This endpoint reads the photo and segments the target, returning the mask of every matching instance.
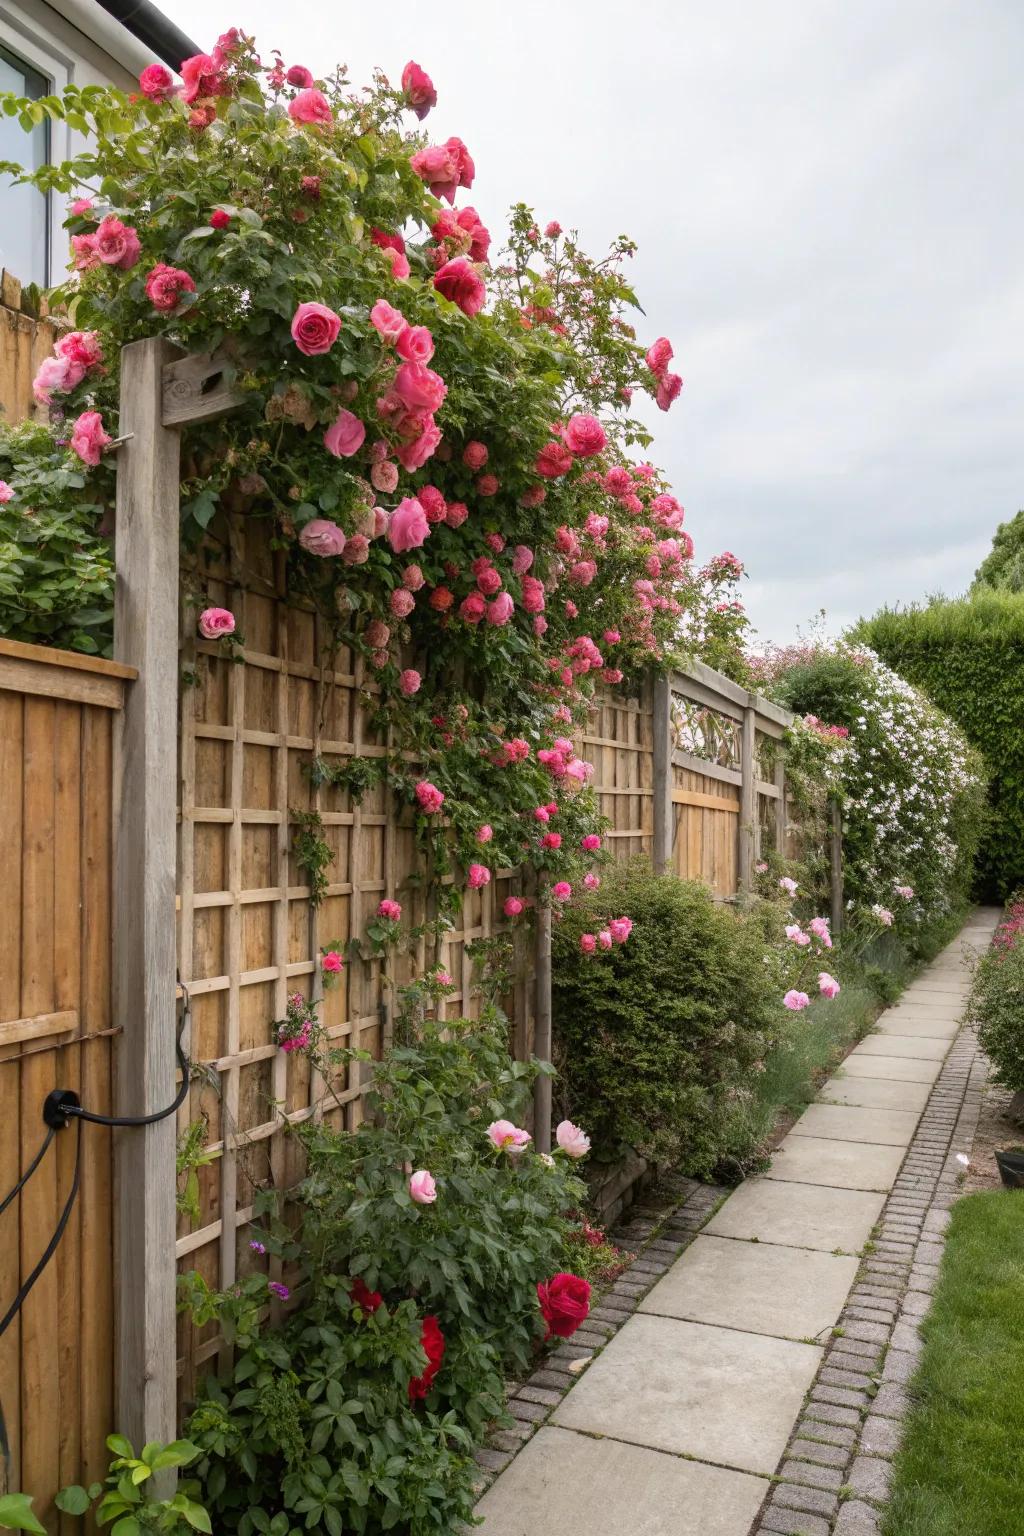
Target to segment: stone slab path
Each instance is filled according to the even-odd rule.
[[[939,1077],[957,1035],[969,986],[968,962],[989,940],[999,914],[977,912],[959,936],[879,1020],[877,1030],[858,1045],[778,1147],[770,1172],[742,1183],[719,1208],[673,1263],[639,1260],[618,1288],[639,1298],[636,1311],[604,1342],[609,1329],[573,1341],[557,1353],[585,1362],[596,1345],[604,1345],[565,1394],[530,1385],[519,1393],[532,1436],[504,1468],[478,1504],[484,1536],[542,1536],[565,1527],[586,1536],[621,1530],[636,1536],[751,1536],[751,1532],[838,1533],[840,1465],[868,1400],[876,1309],[847,1305],[866,1249],[893,1188],[911,1172]],[[889,1242],[880,1239],[870,1257],[885,1272]],[[879,1294],[877,1316],[884,1319],[890,1306]],[[842,1313],[844,1338],[831,1337]]]

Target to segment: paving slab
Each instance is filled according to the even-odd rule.
[[[885,1201],[884,1193],[844,1189],[768,1179],[763,1176],[747,1181],[736,1189],[704,1230],[710,1235],[768,1242],[785,1246],[850,1254],[859,1252],[868,1238]]]
[[[875,1054],[851,1055],[846,1057],[838,1070],[844,1078],[861,1077],[881,1080],[914,1082],[930,1085],[939,1077],[942,1061]]]
[[[949,1041],[894,1034],[872,1034],[863,1039],[846,1060],[869,1055],[880,1055],[921,1059],[941,1062],[949,1050]]]
[[[916,1111],[815,1103],[810,1105],[793,1125],[790,1135],[835,1139],[848,1142],[856,1141],[906,1148],[912,1139],[920,1117]]]
[[[950,1042],[962,1027],[956,1018],[923,1017],[894,1011],[880,1017],[876,1027],[878,1033],[885,1034],[892,1034],[918,1038],[927,1037]]]
[[[803,1341],[815,1337],[835,1325],[857,1272],[858,1259],[768,1244],[744,1242],[701,1234],[640,1304],[639,1311]]]
[[[638,1313],[620,1330],[552,1416],[555,1424],[712,1462],[744,1471],[772,1475],[824,1354],[820,1347],[763,1335]]]
[[[551,1532],[572,1531],[575,1536],[606,1536],[609,1531],[639,1536],[736,1536],[748,1531],[770,1485],[765,1479],[610,1440],[593,1440],[562,1428],[543,1427],[485,1494],[475,1511],[484,1517],[483,1536],[550,1536]]]
[[[789,1134],[774,1152],[771,1166],[764,1177],[785,1182],[827,1186],[837,1188],[888,1192],[893,1187],[905,1155],[904,1147]]]
[[[922,1112],[926,1105],[931,1091],[931,1084],[886,1079],[846,1076],[841,1072],[828,1080],[821,1088],[819,1098],[824,1102],[855,1105],[874,1108],[893,1108]]]

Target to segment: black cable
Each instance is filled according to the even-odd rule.
[[[56,1127],[50,1126],[39,1150],[30,1164],[16,1184],[0,1204],[0,1216],[4,1212],[25,1186],[41,1162],[56,1132]]]
[[[175,1048],[182,1074],[182,1081],[174,1101],[164,1109],[142,1116],[107,1116],[88,1111],[78,1104],[69,1103],[62,1106],[62,1112],[69,1117],[107,1127],[142,1127],[157,1123],[175,1113],[185,1100],[190,1085],[189,1064],[181,1045],[181,1030]],[[182,1018],[182,1031],[184,1027],[185,1013]]]
[[[81,1171],[81,1125],[77,1130],[77,1138],[74,1179],[56,1228],[46,1248],[30,1274],[23,1283],[10,1307],[0,1322],[0,1338],[13,1321],[36,1282],[48,1264],[59,1244],[68,1223],[79,1190]]]

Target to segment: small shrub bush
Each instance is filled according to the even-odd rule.
[[[970,1014],[978,1023],[980,1044],[993,1063],[995,1080],[1016,1092],[1024,1091],[1024,892],[1011,900],[1004,920],[995,933],[991,947],[979,960],[970,1001]]]
[[[600,890],[564,914],[555,934],[553,1000],[560,1093],[563,1111],[588,1129],[598,1158],[611,1158],[628,1145],[654,1161],[671,1162],[696,1176],[710,1174],[724,1151],[732,1097],[747,1081],[777,1035],[781,1011],[760,924],[714,902],[705,885],[654,874],[646,862],[639,860],[607,870]],[[580,934],[604,926],[603,916],[620,913],[634,920],[629,942],[592,955],[581,952]]]

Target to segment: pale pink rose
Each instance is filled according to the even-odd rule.
[[[74,264],[77,271],[90,271],[99,265],[99,258],[96,252],[94,234],[72,234],[71,241],[75,259]]]
[[[599,876],[593,872],[589,872],[584,876],[583,881],[584,886],[589,890],[595,890],[599,888],[601,882]]]
[[[499,1119],[490,1124],[485,1133],[497,1151],[504,1151],[513,1156],[522,1155],[532,1138],[529,1133],[505,1119]]]
[[[810,942],[810,936],[802,930],[799,924],[792,924],[785,927],[785,932],[786,938],[800,947],[806,947]]]
[[[426,1205],[434,1203],[437,1198],[436,1182],[428,1170],[417,1170],[410,1177],[408,1181],[408,1190],[411,1197],[417,1204]]]
[[[414,498],[405,498],[391,514],[388,530],[388,539],[393,550],[398,553],[422,546],[430,533],[430,526],[420,502]]]
[[[437,94],[431,78],[415,61],[409,61],[404,68],[401,77],[402,90],[407,104],[419,119],[423,120],[437,101]]]
[[[380,901],[377,911],[378,916],[389,921],[399,921],[402,914],[401,904],[394,900],[385,898]]]
[[[89,212],[94,206],[92,199],[88,198],[78,198],[71,204],[69,212],[73,216],[82,216]]]
[[[411,473],[423,466],[441,444],[442,434],[432,417],[428,415],[420,418],[421,433],[411,441],[399,444],[395,449],[396,456],[407,471]]]
[[[556,239],[562,234],[562,227],[557,220],[552,220],[545,226],[544,233],[547,238],[552,239]]]
[[[328,307],[317,302],[306,302],[299,305],[291,323],[291,335],[297,346],[304,355],[311,356],[323,354],[329,351],[339,335],[342,321],[339,315]]]
[[[807,993],[791,988],[785,995],[783,999],[784,1006],[791,1011],[801,1011],[809,1006],[810,999]]]
[[[589,1137],[577,1126],[569,1120],[563,1120],[556,1128],[556,1141],[559,1148],[574,1160],[580,1159],[589,1152],[591,1143]]]
[[[606,435],[600,422],[595,416],[583,413],[577,413],[569,421],[564,432],[564,443],[576,457],[589,457],[601,452],[606,445]]]
[[[399,477],[399,471],[397,465],[392,461],[386,460],[372,464],[370,478],[373,485],[380,492],[388,494],[396,489]]]
[[[306,66],[294,65],[287,69],[285,77],[286,83],[296,88],[308,89],[314,86],[314,77],[312,73]]]
[[[422,683],[421,674],[414,669],[405,669],[399,675],[399,688],[404,697],[410,697],[418,692]]]
[[[484,823],[478,829],[476,835],[476,839],[479,844],[485,844],[492,840],[493,836],[493,829],[490,824]]]
[[[477,863],[470,863],[467,873],[467,886],[471,889],[478,889],[490,883],[491,873],[487,867]]]
[[[87,370],[101,365],[103,361],[102,341],[96,331],[75,331],[66,334],[58,339],[54,346],[55,353],[60,357],[69,359]]]
[[[421,809],[427,814],[434,814],[441,810],[445,799],[444,794],[434,785],[429,781],[419,781],[415,786],[415,795]]]
[[[85,366],[68,357],[52,356],[44,359],[33,381],[32,387],[34,397],[40,404],[49,404],[53,392],[68,393],[82,381],[87,371]]]
[[[610,950],[613,946],[613,939],[610,930],[606,929],[601,929],[597,935],[600,948],[604,950]]]
[[[580,939],[580,950],[585,954],[591,954],[595,953],[597,946],[597,941],[596,936],[592,933],[586,932],[581,934]]]
[[[14,497],[16,493],[6,481],[0,480],[0,504],[5,504],[11,501]]]
[[[524,545],[516,545],[513,555],[512,567],[514,574],[521,576],[530,570],[534,562],[534,552],[528,547]]]
[[[570,899],[572,895],[572,888],[570,883],[565,881],[559,881],[552,886],[552,894],[555,900],[559,902],[564,902]]]
[[[390,595],[389,602],[390,610],[393,616],[399,619],[404,619],[412,612],[415,606],[415,599],[412,593],[402,586],[393,590]]]
[[[324,519],[313,519],[300,530],[298,541],[301,547],[309,553],[322,557],[342,555],[346,548],[346,538],[344,532],[332,521]]]
[[[233,614],[228,610],[217,607],[210,607],[201,613],[198,620],[198,628],[201,635],[208,640],[215,640],[234,634],[236,627],[236,622]]]
[[[328,452],[337,457],[349,457],[355,454],[363,445],[366,435],[365,425],[351,412],[346,409],[341,409],[332,425],[325,432],[324,443]]]
[[[100,223],[92,238],[94,252],[100,262],[127,271],[136,264],[141,253],[141,244],[136,230],[112,215],[107,215]]]
[[[627,941],[631,933],[633,926],[632,920],[625,915],[610,921],[607,926],[615,943],[623,943]]]
[[[828,999],[833,999],[840,993],[841,989],[839,982],[827,972],[820,972],[818,978],[819,990],[822,996]]]
[[[477,440],[471,440],[464,448],[462,458],[464,464],[474,472],[481,470],[488,463],[489,451],[485,444]]]
[[[606,644],[611,645],[618,644],[621,640],[621,633],[617,630],[609,629],[604,631],[603,635],[603,639]]]
[[[392,345],[396,343],[404,330],[408,328],[406,319],[399,310],[383,299],[378,299],[370,311],[370,322],[381,337]]]
[[[455,136],[448,139],[444,145],[430,146],[413,154],[410,160],[411,169],[428,185],[433,195],[452,203],[459,186],[471,188],[475,174],[475,166],[463,142]]]
[[[406,325],[397,338],[396,349],[398,355],[406,361],[422,364],[428,363],[435,352],[432,334],[427,327],[420,325],[416,326]]]
[[[487,623],[492,626],[503,626],[509,622],[514,612],[514,603],[512,597],[506,592],[501,592],[487,604],[486,619]]]
[[[288,114],[295,122],[323,126],[333,125],[333,116],[330,104],[322,92],[315,88],[307,88],[299,91],[288,105]]]
[[[795,894],[798,888],[798,883],[789,877],[781,877],[778,882],[779,888],[791,895]]]
[[[175,94],[174,77],[169,69],[161,63],[154,63],[145,68],[139,76],[139,85],[142,92],[148,99],[155,101],[165,101]]]
[[[389,263],[393,280],[398,281],[404,281],[410,277],[411,269],[408,259],[404,252],[388,247],[384,252],[385,257]]]
[[[74,422],[70,439],[70,447],[85,464],[96,467],[100,461],[104,447],[113,441],[102,425],[102,417],[98,411],[91,410],[83,413]]]
[[[515,918],[522,914],[525,905],[521,898],[511,896],[505,899],[503,906],[504,915],[510,918]]]
[[[398,368],[393,381],[393,390],[411,411],[435,412],[441,406],[447,393],[447,386],[439,374],[419,362],[403,362]]]
[[[350,536],[346,541],[342,557],[345,563],[351,565],[360,565],[366,563],[369,557],[370,547],[369,539],[363,534],[357,533]]]
[[[412,592],[417,592],[425,585],[425,578],[419,565],[414,563],[407,566],[402,573],[402,586]]]

